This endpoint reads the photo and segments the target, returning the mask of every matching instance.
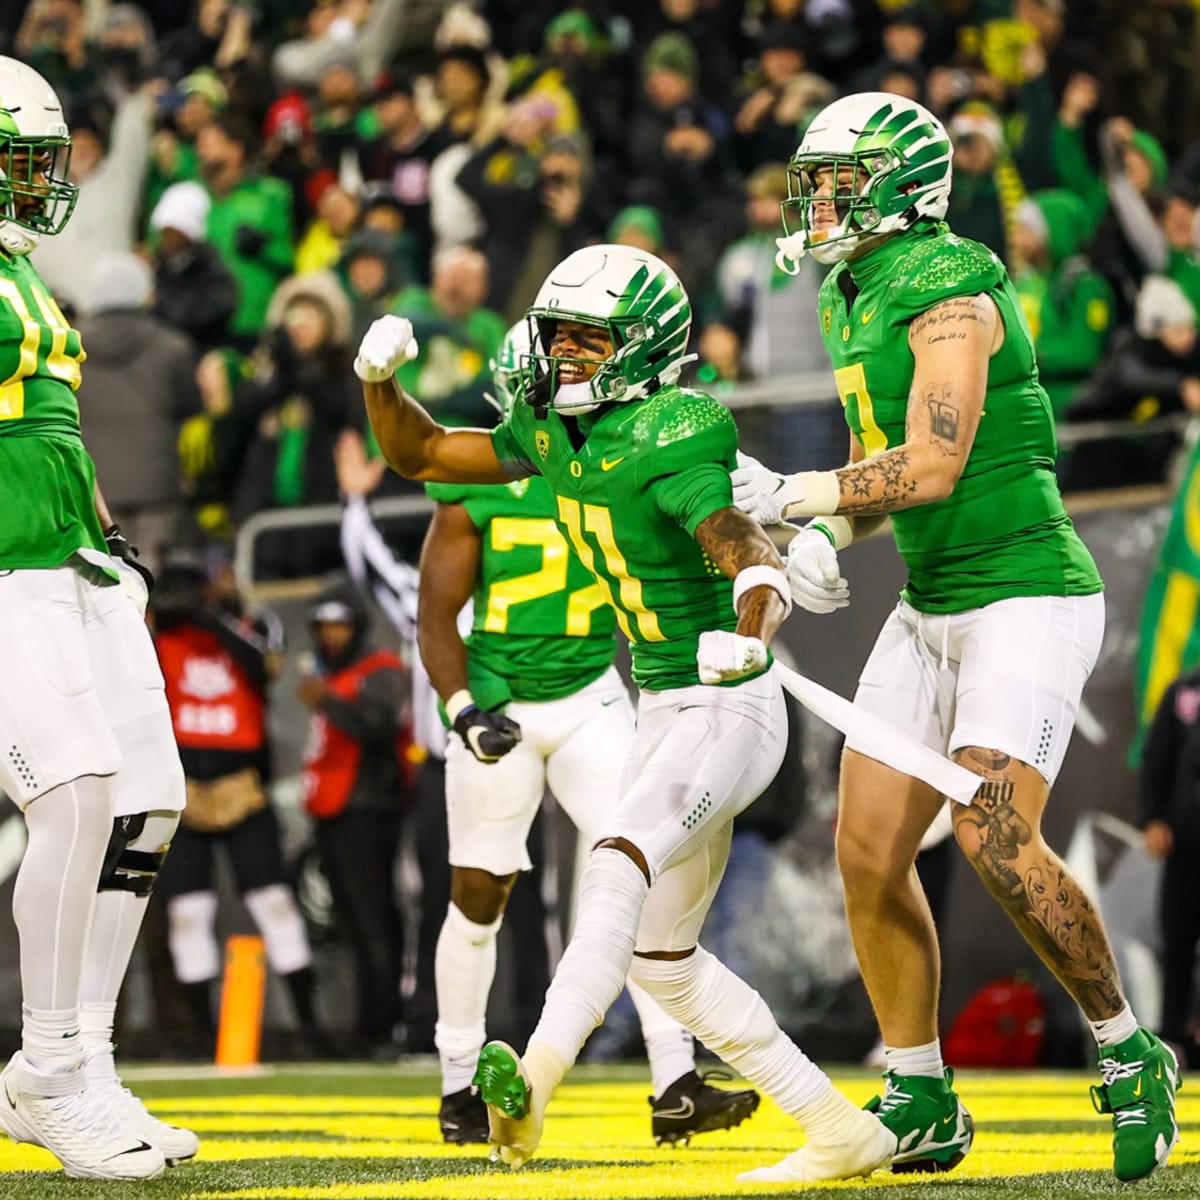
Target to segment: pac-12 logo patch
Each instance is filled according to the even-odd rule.
[[[550,446],[550,434],[542,429],[535,432],[535,447],[540,458],[544,461],[546,460]]]
[[[822,313],[822,327],[825,334],[830,332],[832,321],[832,307],[825,307]]]

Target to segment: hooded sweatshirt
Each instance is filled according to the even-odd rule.
[[[1040,379],[1049,396],[1056,419],[1060,417],[1077,390],[1086,380],[1104,353],[1112,321],[1113,298],[1108,283],[1092,269],[1079,251],[1088,229],[1086,208],[1080,198],[1065,189],[1049,189],[1032,195],[1019,218],[1043,223],[1047,254],[1043,266],[1027,268],[1013,279],[1035,343]]]

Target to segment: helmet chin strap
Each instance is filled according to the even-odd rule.
[[[40,235],[25,229],[7,220],[0,220],[0,247],[9,254],[18,257],[27,256],[36,248],[40,240]]]

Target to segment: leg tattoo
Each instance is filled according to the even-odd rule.
[[[955,832],[961,846],[993,896],[1002,904],[1021,933],[1091,1020],[1104,1019],[1120,1011],[1124,1004],[1116,965],[1099,912],[1059,858],[1044,844],[1039,833],[1018,810],[1010,757],[995,752],[970,750],[966,754],[974,769],[995,774],[982,784],[972,804],[955,812]]]

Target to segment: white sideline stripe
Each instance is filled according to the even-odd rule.
[[[0,825],[0,884],[4,883],[18,868],[22,860],[27,840],[24,820],[19,814],[11,816]]]
[[[877,761],[927,783],[959,804],[969,805],[982,780],[980,776],[960,766],[944,756],[917,742],[886,721],[869,712],[856,708],[854,703],[775,661],[774,668],[783,687],[808,710],[847,736],[853,736],[856,747],[871,746],[871,751],[861,751]]]

